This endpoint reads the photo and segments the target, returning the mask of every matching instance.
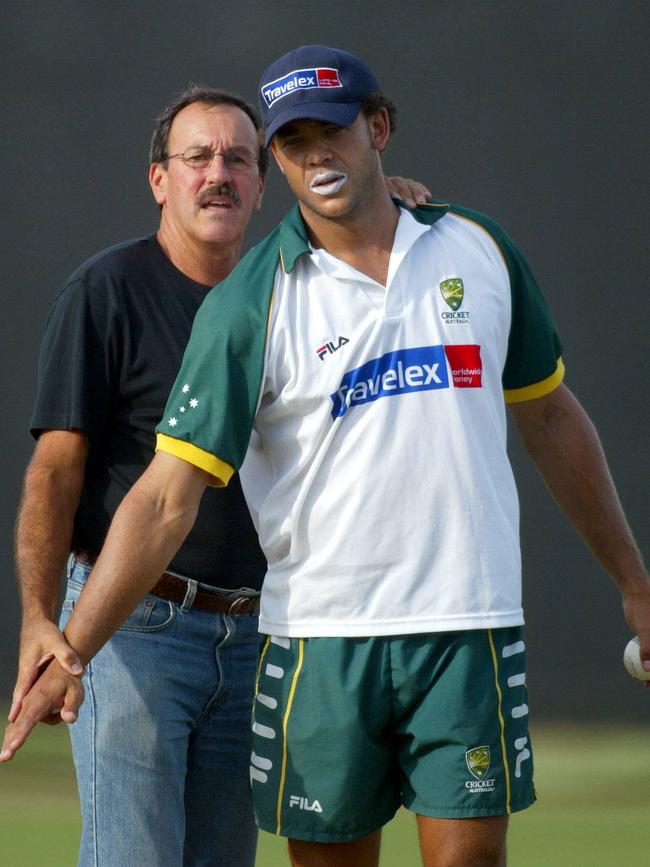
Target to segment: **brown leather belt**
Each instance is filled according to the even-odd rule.
[[[255,614],[259,613],[260,602],[259,595],[252,596],[235,592],[230,595],[225,596],[201,586],[191,579],[185,580],[166,572],[160,578],[156,584],[149,592],[163,599],[184,605],[188,608],[195,607],[202,610],[233,615],[248,613]],[[74,556],[79,563],[92,567],[97,559],[97,555],[84,551],[75,551]]]

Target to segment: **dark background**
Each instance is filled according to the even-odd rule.
[[[147,150],[154,115],[190,82],[212,84],[235,90],[253,101],[260,71],[283,52],[301,43],[322,42],[360,53],[398,104],[401,124],[385,160],[386,171],[425,180],[436,197],[487,212],[503,224],[525,252],[545,292],[564,340],[567,381],[598,425],[627,514],[644,552],[649,550],[647,487],[650,476],[648,445],[648,245],[647,241],[649,44],[648,5],[644,0],[593,0],[529,2],[446,0],[439,2],[262,2],[38,0],[4,7],[0,49],[4,102],[1,152],[3,208],[2,416],[7,423],[3,440],[0,539],[5,590],[0,615],[0,698],[9,696],[14,675],[18,629],[18,602],[12,570],[12,531],[22,472],[33,446],[27,430],[35,387],[35,365],[43,323],[55,293],[70,270],[102,247],[154,230],[158,217],[147,184]],[[536,718],[647,718],[650,695],[626,675],[620,659],[628,634],[616,591],[559,513],[513,437],[512,452],[521,492],[531,697]],[[248,237],[251,243],[267,233],[291,201],[278,172],[272,172],[263,213],[255,218]]]

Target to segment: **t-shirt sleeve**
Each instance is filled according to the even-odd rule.
[[[247,304],[244,298],[238,298],[236,285],[230,284],[224,288],[217,286],[207,297],[197,314],[179,373],[166,406],[164,416],[156,429],[157,439],[156,448],[181,458],[207,471],[216,487],[226,485],[243,462],[251,435],[263,375],[265,345],[268,321],[268,307],[263,304]]]
[[[551,392],[562,382],[564,371],[561,342],[549,309],[532,272],[524,257],[512,240],[499,224],[486,215],[454,205],[449,210],[478,224],[489,234],[499,250],[508,273],[511,299],[511,317],[506,357],[502,373],[502,385],[506,402],[511,403],[532,399]]]
[[[512,306],[511,322],[506,360],[502,376],[505,399],[508,403],[523,401],[543,396],[556,388],[562,381],[564,374],[561,342],[549,309],[532,272],[522,254],[506,235],[501,242],[510,275]]]
[[[502,384],[506,403],[518,402],[540,397],[556,388],[562,381],[564,374],[561,342],[549,309],[535,278],[523,255],[504,230],[494,221],[484,215],[466,211],[487,230],[501,251],[509,275],[511,298],[511,318],[506,359],[502,375]]]
[[[30,427],[32,433],[36,438],[45,429],[74,429],[84,431],[92,442],[98,440],[106,424],[113,397],[119,384],[122,336],[118,320],[104,292],[89,285],[84,280],[76,280],[65,287],[57,297],[47,320],[39,357],[37,394]]]

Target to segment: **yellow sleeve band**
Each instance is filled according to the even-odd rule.
[[[564,379],[565,371],[565,367],[561,358],[558,358],[556,369],[552,375],[541,381],[522,388],[514,389],[504,389],[505,402],[508,404],[527,401],[541,397],[549,393],[559,386]]]
[[[162,451],[180,458],[208,472],[213,478],[210,484],[216,487],[226,487],[234,473],[234,468],[210,453],[188,442],[171,437],[164,434],[158,433],[156,439],[156,451]]]

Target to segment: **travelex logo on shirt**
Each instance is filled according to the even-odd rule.
[[[294,91],[318,88],[343,87],[337,69],[331,68],[296,69],[282,77],[262,86],[261,91],[268,107],[272,106],[276,101]]]
[[[338,389],[330,396],[333,404],[331,414],[333,419],[343,416],[349,408],[384,398],[414,392],[450,388],[450,376],[455,388],[482,388],[482,365],[479,345],[439,345],[398,350],[388,353],[344,374]]]

